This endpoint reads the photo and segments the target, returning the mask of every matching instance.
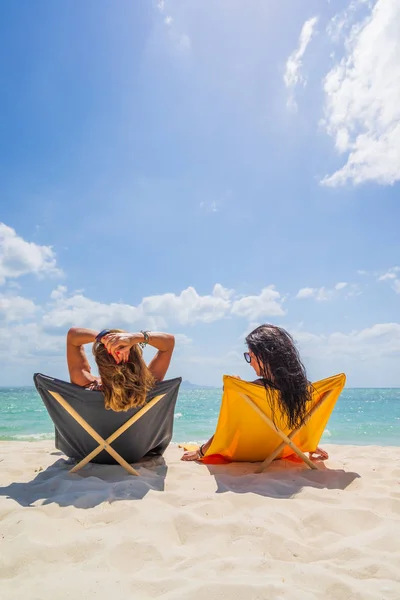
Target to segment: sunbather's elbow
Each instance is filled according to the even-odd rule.
[[[172,352],[174,350],[175,344],[175,336],[172,334],[165,334],[164,341],[164,351]]]
[[[80,345],[81,341],[81,339],[80,341],[82,329],[80,327],[74,326],[68,330],[67,335],[67,343],[73,346],[77,346]]]
[[[70,328],[67,333],[67,341],[72,342],[76,336],[77,335],[78,327],[74,326]]]

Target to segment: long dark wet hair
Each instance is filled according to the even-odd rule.
[[[279,391],[278,400],[281,411],[286,417],[288,427],[294,429],[301,425],[307,412],[307,403],[311,398],[311,385],[307,379],[306,372],[292,338],[286,330],[270,324],[265,324],[258,327],[245,338],[248,348],[255,356],[260,368],[261,377],[268,396],[271,389]]]

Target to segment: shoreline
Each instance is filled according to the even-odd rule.
[[[340,600],[346,598],[369,600],[397,600],[400,596],[399,564],[400,560],[400,447],[325,445],[331,457],[316,472],[289,461],[275,461],[263,474],[254,474],[258,464],[241,463],[213,466],[179,461],[183,450],[171,444],[163,458],[144,461],[136,465],[141,477],[133,477],[118,466],[90,464],[76,474],[68,474],[69,465],[51,442],[19,442],[0,442],[0,526],[2,595],[8,599],[45,600],[95,597],[99,600],[133,597],[143,600],[158,598],[186,600],[265,598]]]
[[[367,443],[363,440],[364,444],[355,439],[350,445],[347,441],[341,442],[337,441],[333,442],[325,441],[322,438],[319,445],[322,447],[344,447],[342,446],[360,448],[365,447],[372,448],[370,447],[383,448],[400,448],[400,439],[398,444],[393,444],[391,439],[388,443],[380,441],[379,443],[373,441]],[[45,433],[26,435],[21,435],[19,439],[0,439],[0,444],[21,444],[52,443],[54,440],[54,432],[50,433]],[[206,438],[199,440],[174,441],[170,442],[170,447],[177,447],[184,444],[201,444],[206,442],[208,438]]]

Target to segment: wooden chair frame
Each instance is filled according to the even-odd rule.
[[[68,472],[73,473],[79,470],[88,463],[103,450],[107,451],[126,471],[132,475],[139,476],[139,472],[134,469],[119,453],[114,450],[110,444],[114,441],[137,421],[163,398],[165,394],[158,395],[146,404],[134,415],[129,419],[111,435],[106,439],[99,435],[76,410],[72,408],[68,402],[58,393],[50,391],[50,393],[53,397],[82,427],[89,434],[98,442],[99,446],[92,451]]]
[[[303,460],[310,469],[316,470],[319,468],[310,459],[293,443],[292,439],[303,427],[311,417],[329,397],[334,390],[329,390],[321,395],[320,399],[317,401],[307,414],[302,424],[298,429],[294,430],[288,435],[279,429],[275,424],[258,406],[249,396],[243,393],[239,392],[239,394],[245,402],[251,406],[264,422],[268,424],[278,435],[283,441],[261,464],[257,472],[261,473],[267,467],[272,463],[283,450],[287,444],[297,456]]]

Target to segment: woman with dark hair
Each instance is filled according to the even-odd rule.
[[[117,329],[107,329],[100,332],[84,328],[72,327],[67,334],[67,359],[71,382],[91,390],[100,390],[104,393],[105,407],[115,411],[125,411],[131,408],[142,406],[145,402],[147,394],[157,381],[163,381],[170,363],[175,343],[175,337],[168,333],[144,331],[134,333],[130,333]],[[99,378],[93,375],[85,353],[84,344],[93,343],[92,351],[99,371]],[[157,352],[147,367],[142,355],[142,348],[147,344],[155,348]]]
[[[248,351],[244,353],[244,358],[253,368],[258,378],[253,383],[264,386],[268,397],[271,390],[277,391],[279,407],[286,420],[288,428],[297,429],[303,422],[307,412],[307,407],[312,395],[312,387],[306,376],[306,372],[292,338],[289,333],[282,328],[269,324],[264,324],[252,331],[246,338]],[[186,461],[200,460],[211,445],[213,437],[196,451],[185,452],[181,459]],[[322,459],[328,458],[327,453],[318,447],[317,452]]]

